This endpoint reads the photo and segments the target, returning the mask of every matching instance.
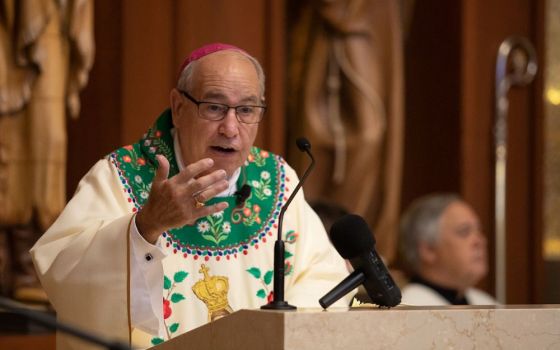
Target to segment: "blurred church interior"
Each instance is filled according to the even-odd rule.
[[[138,140],[169,102],[169,90],[175,85],[178,67],[186,54],[207,42],[225,42],[244,48],[261,62],[267,76],[267,112],[255,144],[285,157],[300,172],[307,162],[294,147],[297,136],[308,136],[319,163],[305,189],[307,199],[333,201],[366,218],[376,237],[377,248],[397,274],[396,237],[400,214],[414,199],[432,192],[457,192],[478,212],[489,247],[489,273],[478,287],[494,295],[504,304],[560,304],[560,83],[560,0],[465,0],[461,1],[367,0],[302,1],[294,0],[157,0],[0,0],[0,294],[38,310],[51,310],[35,277],[27,251],[56,217],[82,177],[94,163],[114,149]],[[29,348],[54,349],[54,333],[22,322],[17,328],[0,313],[0,348],[20,349]],[[503,79],[537,68],[526,82],[512,84],[502,97],[497,86]],[[498,144],[500,112],[505,123],[506,141]],[[506,98],[507,108],[500,107],[498,97]],[[506,62],[500,76],[497,61]],[[499,49],[512,44],[507,54]]]

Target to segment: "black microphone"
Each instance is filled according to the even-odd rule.
[[[251,188],[248,184],[244,184],[239,190],[234,193],[236,197],[236,207],[240,207],[244,206],[245,202],[249,197],[251,193]]]
[[[374,303],[381,306],[392,307],[398,305],[402,299],[400,290],[393,280],[382,260],[375,250],[375,241],[367,224],[363,218],[357,215],[350,214],[342,217],[332,225],[329,236],[333,245],[342,257],[349,260],[354,269],[352,273],[328,293],[319,300],[320,305],[325,309],[352,290],[363,284],[369,296]]]
[[[21,304],[13,301],[4,297],[0,297],[0,308],[4,309],[18,315],[20,315],[29,320],[53,330],[65,333],[72,336],[103,347],[110,350],[131,350],[131,347],[119,341],[109,340],[101,337],[69,324],[58,321],[53,315],[43,312],[28,309]]]
[[[302,137],[296,140],[296,143],[300,151],[307,153],[311,160],[311,164],[307,168],[299,182],[285,204],[280,211],[278,225],[278,235],[275,243],[274,250],[273,300],[265,305],[261,306],[261,309],[284,310],[294,310],[297,308],[284,300],[284,285],[285,273],[284,269],[285,259],[285,247],[284,242],[282,239],[282,226],[284,214],[286,210],[297,193],[304,183],[315,164],[315,160],[310,151],[311,147],[309,142],[306,138]]]

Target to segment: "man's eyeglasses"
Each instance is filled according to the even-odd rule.
[[[259,123],[262,119],[266,110],[266,106],[247,105],[233,106],[213,102],[199,101],[194,98],[185,91],[179,90],[184,96],[192,102],[197,105],[198,109],[199,117],[213,121],[218,121],[223,120],[232,107],[235,111],[236,116],[239,122],[250,124],[254,124]]]

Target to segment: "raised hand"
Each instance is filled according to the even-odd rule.
[[[187,224],[193,224],[197,219],[223,210],[228,207],[228,202],[220,202],[210,206],[203,206],[196,203],[204,203],[226,189],[228,185],[225,170],[216,170],[209,174],[201,176],[199,175],[209,170],[215,162],[210,158],[202,159],[185,167],[181,172],[169,179],[167,178],[169,173],[169,161],[162,155],[156,155],[159,166],[154,177],[149,197],[146,203],[137,215],[136,224],[140,233],[149,243],[155,243],[161,233],[172,228],[182,227]]]

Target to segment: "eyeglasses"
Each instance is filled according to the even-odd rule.
[[[230,109],[234,109],[238,121],[247,124],[254,124],[259,123],[262,119],[266,110],[266,106],[247,105],[231,106],[213,102],[199,101],[194,98],[185,91],[179,90],[184,96],[192,102],[197,105],[198,109],[199,117],[213,121],[219,121],[225,118]]]

